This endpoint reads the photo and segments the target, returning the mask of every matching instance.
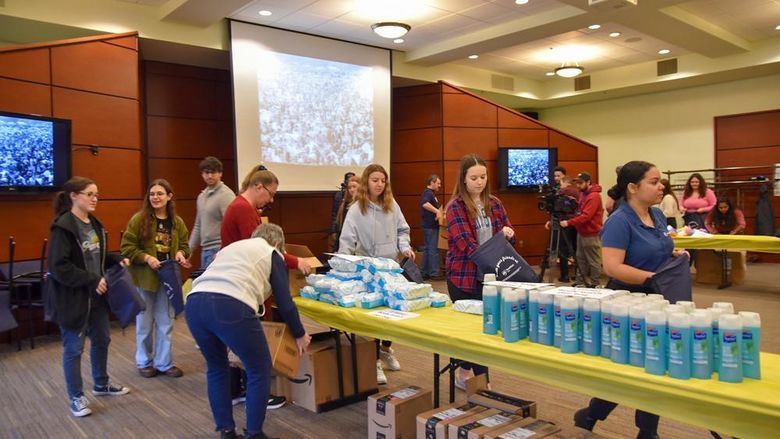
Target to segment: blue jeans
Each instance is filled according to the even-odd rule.
[[[83,395],[83,383],[81,373],[81,358],[84,348],[85,337],[90,336],[90,359],[94,386],[101,387],[107,385],[109,380],[107,369],[108,346],[110,342],[109,323],[109,312],[105,305],[100,305],[90,310],[86,328],[83,332],[61,327],[63,343],[63,366],[65,381],[69,399]]]
[[[213,248],[205,249],[201,248],[201,258],[200,269],[203,270],[209,266],[213,260],[216,254],[220,249],[218,246]]]
[[[436,277],[440,275],[439,270],[438,234],[440,229],[427,228],[423,228],[424,244],[422,265],[422,269],[421,269],[423,276]]]
[[[139,313],[136,318],[136,338],[137,342],[136,359],[136,367],[143,368],[153,366],[158,370],[164,372],[173,367],[172,354],[172,337],[174,313],[166,293],[161,289],[155,292],[137,288],[146,305],[146,310]]]
[[[223,294],[200,292],[189,296],[185,307],[186,317],[191,333],[196,341],[207,364],[208,397],[217,430],[221,431],[235,429],[235,422],[233,418],[230,385],[229,363],[227,353],[227,347],[238,356],[242,362],[247,374],[246,391],[246,406],[247,434],[262,432],[270,388],[271,359],[261,323],[255,311],[241,301]]]

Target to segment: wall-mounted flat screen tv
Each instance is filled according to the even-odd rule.
[[[23,193],[57,191],[71,177],[71,120],[4,112],[0,112],[0,193]]]
[[[557,165],[557,148],[535,147],[500,147],[498,157],[499,190],[504,191],[517,191],[524,192],[539,191],[542,186],[550,185],[553,180],[553,170]]]

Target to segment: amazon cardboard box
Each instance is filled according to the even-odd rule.
[[[297,257],[305,259],[311,266],[314,271],[323,265],[315,256],[306,245],[286,244],[284,249],[287,253]],[[291,296],[298,296],[300,289],[307,285],[304,275],[296,268],[288,270],[289,282],[289,287]]]
[[[299,367],[300,359],[298,355],[298,348],[289,328],[285,323],[269,322],[262,322],[264,332],[268,345],[272,361],[272,368],[279,374],[289,378],[295,378]]]
[[[523,419],[521,415],[515,413],[502,411],[495,409],[487,409],[485,411],[453,421],[449,425],[449,439],[482,439],[485,433],[512,422]]]
[[[532,418],[526,418],[521,420],[515,421],[495,428],[490,431],[485,433],[483,437],[485,439],[539,439],[547,437],[561,430],[558,426],[549,422]]]
[[[418,414],[416,420],[416,435],[417,439],[447,439],[448,425],[455,420],[487,410],[487,408],[471,403],[465,402],[457,402]]]
[[[383,392],[369,397],[368,402],[368,439],[414,439],[416,434],[415,419],[417,414],[430,410],[432,406],[432,395],[430,390],[425,390],[417,386],[408,386]]]
[[[467,400],[472,403],[486,407],[521,415],[523,419],[529,417],[536,418],[536,406],[535,402],[525,400],[512,396],[492,391],[487,389],[487,380],[485,375],[478,375],[466,381],[466,392],[468,396]]]
[[[322,404],[339,399],[336,353],[335,341],[330,333],[320,333],[312,335],[312,342],[307,351],[301,358],[297,375],[289,380],[291,401],[295,404],[313,412],[320,412]],[[352,377],[351,344],[344,335],[341,335],[342,379],[343,377],[344,398],[360,392],[366,392],[377,388],[376,375],[376,349],[374,340],[357,336],[355,338],[357,357],[358,392],[355,392]]]
[[[720,251],[706,250],[697,251],[695,266],[696,266],[696,282],[706,284],[721,284],[723,257]],[[746,267],[746,252],[727,252],[728,281],[736,285],[744,284]]]

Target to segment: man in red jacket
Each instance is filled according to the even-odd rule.
[[[574,181],[578,188],[582,192],[579,204],[579,214],[571,219],[560,221],[561,227],[573,227],[578,231],[576,255],[578,270],[575,286],[596,287],[600,285],[600,279],[602,263],[600,254],[601,244],[599,234],[602,228],[604,211],[600,194],[602,190],[601,186],[593,182],[590,174],[586,172],[580,172]]]

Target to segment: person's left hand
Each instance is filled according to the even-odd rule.
[[[507,226],[504,226],[502,229],[503,234],[505,235],[506,239],[511,239],[513,238],[515,233],[513,229]]]
[[[563,221],[559,221],[561,222],[559,223],[561,227],[568,227],[568,222],[565,220],[561,220]]]
[[[690,254],[685,250],[673,250],[673,257],[678,257],[683,255],[686,254],[690,257]]]
[[[298,258],[298,264],[297,268],[302,274],[307,275],[311,273],[312,269],[311,265],[303,258]]]
[[[119,262],[120,266],[124,267],[128,267],[130,264],[130,262],[128,258],[124,258]]]
[[[176,254],[175,259],[180,265],[181,266],[185,268],[190,268],[191,264],[187,259],[184,254],[183,251],[178,251]]]
[[[412,249],[407,249],[402,252],[403,255],[409,258],[413,261],[415,260],[415,256],[414,251],[410,250]]]

